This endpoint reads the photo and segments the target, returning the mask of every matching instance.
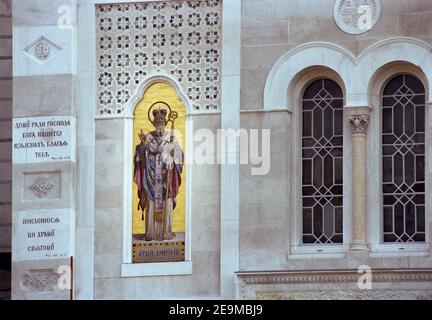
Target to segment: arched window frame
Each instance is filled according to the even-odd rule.
[[[371,246],[372,253],[380,254],[390,252],[398,253],[405,252],[408,254],[425,253],[429,252],[430,234],[429,226],[431,221],[432,204],[431,189],[431,180],[427,173],[431,171],[432,148],[432,144],[429,137],[432,132],[431,118],[432,114],[427,102],[428,92],[428,83],[427,78],[420,68],[405,62],[397,61],[382,67],[375,75],[370,85],[370,96],[371,104],[374,108],[369,127],[368,138],[368,170],[370,173],[368,183],[368,239]],[[383,175],[382,152],[382,126],[383,118],[382,101],[383,93],[388,83],[397,76],[404,74],[412,75],[421,81],[425,89],[425,94],[426,98],[425,105],[425,172],[425,229],[426,235],[424,243],[385,243],[383,237],[383,194],[382,185]]]
[[[304,244],[302,222],[303,218],[302,205],[302,125],[303,121],[302,110],[302,105],[304,94],[310,84],[319,79],[325,78],[336,82],[342,90],[345,106],[346,92],[344,82],[340,76],[334,71],[328,67],[315,66],[306,69],[299,73],[293,80],[288,91],[290,102],[293,107],[292,122],[292,132],[294,133],[292,139],[291,170],[292,174],[291,189],[291,199],[293,208],[291,217],[292,221],[290,254],[295,255],[314,254],[318,253],[329,254],[341,254],[348,250],[348,246],[351,238],[351,217],[349,213],[351,212],[351,171],[350,162],[351,139],[349,139],[350,129],[349,125],[344,116],[343,123],[343,195],[344,199],[343,206],[343,243],[339,244]]]

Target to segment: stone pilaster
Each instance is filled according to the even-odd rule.
[[[234,156],[237,161],[236,164],[227,164],[221,166],[221,190],[225,190],[221,193],[221,220],[220,243],[221,252],[220,261],[220,293],[223,298],[232,300],[235,296],[235,273],[239,268],[239,260],[240,250],[239,246],[240,214],[240,167],[239,163],[240,153],[238,144],[235,150],[228,150],[221,155],[226,159]],[[223,33],[222,38],[230,40],[225,40],[222,49],[222,104],[231,106],[222,110],[221,128],[238,130],[240,127],[240,78],[241,16],[241,1],[235,0],[223,2]]]
[[[34,299],[38,300],[69,299],[74,295],[71,289],[73,275],[71,266],[75,264],[75,245],[77,190],[76,96],[76,16],[77,4],[76,0],[59,0],[41,1],[21,0],[12,2],[13,28],[13,105],[12,149],[13,181],[12,204],[13,219],[12,244],[12,299]]]
[[[348,122],[350,123],[352,130],[352,159],[353,163],[352,170],[352,241],[350,246],[350,250],[355,251],[368,251],[367,234],[367,162],[366,153],[367,131],[370,118],[371,108],[367,107],[348,107],[346,113]]]

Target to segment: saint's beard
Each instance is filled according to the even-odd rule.
[[[164,127],[165,126],[161,125],[156,127],[156,132],[159,134],[157,135],[162,135],[164,131]]]

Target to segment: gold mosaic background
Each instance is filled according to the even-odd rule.
[[[178,112],[179,116],[175,123],[176,131],[176,137],[184,152],[185,152],[186,134],[186,110],[184,104],[177,95],[176,90],[168,84],[164,83],[156,83],[148,88],[143,98],[137,106],[135,110],[134,127],[134,140],[131,152],[135,153],[135,146],[140,143],[138,134],[142,128],[146,134],[154,130],[154,126],[150,122],[148,118],[148,112],[150,107],[157,101],[162,101],[168,104],[173,110]],[[183,165],[182,182],[179,194],[177,198],[177,206],[174,212],[173,221],[173,232],[185,232],[185,219],[186,171],[186,167]],[[133,187],[133,234],[143,234],[145,227],[145,221],[142,221],[142,212],[137,210],[138,203],[137,190],[136,184],[132,181]],[[171,129],[171,122],[167,128]]]

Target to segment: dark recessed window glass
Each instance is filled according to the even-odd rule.
[[[396,77],[389,81],[383,92],[382,103],[382,149],[383,157],[382,161],[383,169],[383,236],[384,242],[425,242],[425,221],[424,217],[425,197],[424,189],[425,183],[425,173],[424,169],[425,163],[425,108],[426,102],[425,89],[420,80],[413,76],[404,74]]]
[[[343,243],[343,220],[342,215],[343,197],[343,92],[336,82],[326,79],[321,79],[312,83],[305,91],[302,106],[303,125],[302,132],[302,184],[303,244],[328,244]]]

